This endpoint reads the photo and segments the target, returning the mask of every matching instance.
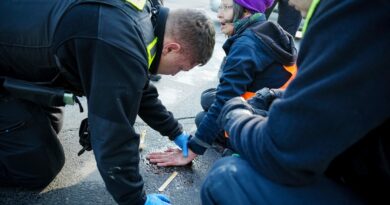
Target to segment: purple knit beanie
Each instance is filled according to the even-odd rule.
[[[266,9],[270,7],[273,4],[274,0],[234,0],[234,2],[249,10],[253,12],[259,12],[264,13]]]

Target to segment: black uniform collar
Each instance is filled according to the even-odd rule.
[[[155,16],[154,22],[155,21],[154,29],[154,33],[155,35],[158,39],[156,47],[156,56],[151,65],[149,69],[150,73],[155,74],[157,73],[158,67],[160,60],[162,52],[163,45],[164,39],[165,29],[167,18],[168,18],[169,10],[168,8],[161,6],[160,6],[153,12]]]

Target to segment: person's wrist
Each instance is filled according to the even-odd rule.
[[[180,135],[176,136],[174,140],[174,143],[182,149],[183,149],[183,145],[188,142],[189,138],[189,135],[185,132],[183,131]]]
[[[188,151],[188,157],[191,161],[195,159],[195,158],[199,155],[194,152],[189,148]]]
[[[206,147],[200,145],[193,140],[190,140],[188,143],[189,150],[190,150],[197,155],[203,155],[204,153],[207,149]]]
[[[188,143],[190,136],[189,134],[188,134],[184,131],[174,139],[174,143],[178,146],[179,146],[183,153],[183,156],[186,158],[188,155]]]

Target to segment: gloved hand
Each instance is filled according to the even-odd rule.
[[[169,199],[166,195],[160,194],[148,194],[147,197],[147,201],[146,199],[145,205],[171,205],[171,203]]]
[[[221,111],[220,114],[217,119],[217,124],[222,128],[226,130],[227,130],[225,126],[230,119],[233,119],[239,117],[243,115],[252,115],[254,112],[251,105],[250,105],[241,97],[235,97],[226,102]]]
[[[174,139],[175,144],[181,148],[184,157],[185,159],[188,155],[188,143],[190,135],[185,132],[181,132],[183,133],[181,134]]]
[[[254,111],[254,113],[265,117],[267,116],[267,110],[268,112],[270,106],[275,99],[281,97],[283,93],[283,91],[279,89],[274,89],[265,88],[258,90],[254,96],[247,101],[252,107]]]
[[[88,118],[86,118],[81,122],[79,130],[79,141],[80,145],[83,147],[78,153],[78,157],[86,151],[91,151],[92,149],[90,137],[90,133],[89,129]]]

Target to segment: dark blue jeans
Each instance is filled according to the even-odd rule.
[[[207,205],[221,204],[226,205],[255,205],[304,205],[321,204],[328,205],[351,204],[355,205],[364,204],[361,199],[347,188],[338,184],[327,178],[322,178],[316,183],[311,185],[296,187],[279,184],[269,180],[256,171],[248,162],[241,158],[235,157],[226,157],[217,161],[209,173],[202,187],[201,194],[202,204]]]
[[[199,112],[195,118],[195,123],[198,128],[200,124],[203,119],[207,113],[208,109],[210,108],[214,101],[216,97],[216,88],[209,88],[202,92],[201,97],[201,105],[204,111]]]

